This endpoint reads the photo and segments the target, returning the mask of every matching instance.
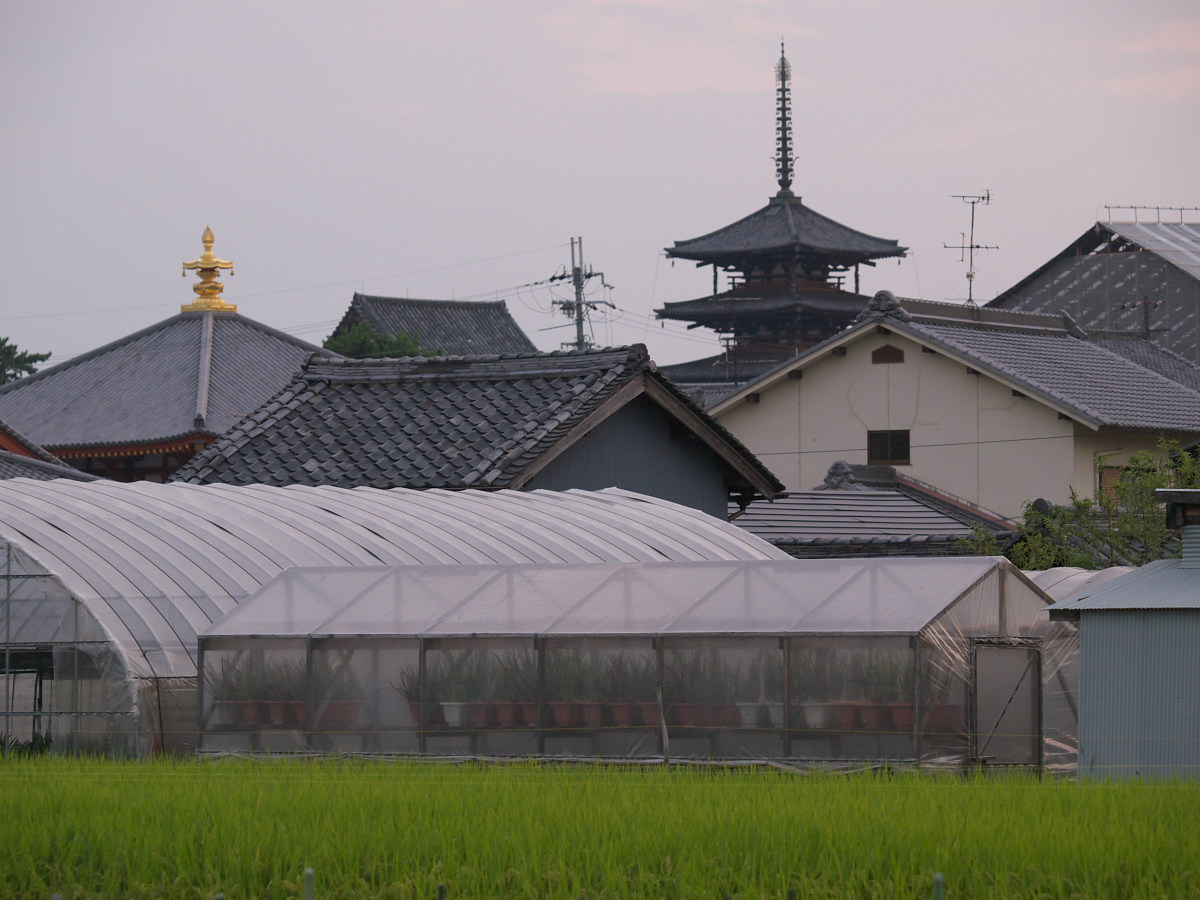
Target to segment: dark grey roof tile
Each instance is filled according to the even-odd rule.
[[[782,486],[754,457],[721,426],[709,419],[667,380],[656,374],[643,346],[631,348],[515,356],[365,360],[311,360],[292,385],[197,456],[175,475],[175,479],[194,483],[357,484],[458,488],[473,485],[507,487],[610,397],[635,378],[649,378],[700,417],[712,434],[743,455],[762,485]],[[336,471],[329,464],[342,452],[355,462]],[[363,452],[365,445],[389,448],[387,454]]]
[[[451,356],[488,356],[535,353],[537,349],[512,318],[504,301],[462,301],[383,297],[356,293],[335,334],[360,322],[366,322],[376,334],[391,335],[404,334],[417,337],[420,348]]]
[[[182,438],[198,431],[212,435],[225,431],[287,384],[310,355],[327,351],[234,313],[183,313],[78,357],[0,388],[0,418],[5,418],[47,448],[128,445]],[[200,361],[206,324],[213,326],[208,381],[202,386]],[[204,424],[197,428],[197,415],[203,412]]]

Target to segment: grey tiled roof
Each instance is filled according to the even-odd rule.
[[[1091,342],[1194,390],[1200,391],[1200,367],[1156,342],[1134,335],[1112,336],[1090,335]]]
[[[6,451],[0,450],[0,479],[25,478],[40,480],[50,480],[65,478],[83,481],[96,481],[98,477],[77,470],[62,462],[52,462]]]
[[[500,488],[517,484],[528,468],[563,440],[592,413],[637,379],[650,379],[701,425],[752,466],[756,478],[776,492],[783,487],[734,437],[700,411],[680,390],[656,373],[643,345],[628,348],[506,356],[312,361],[294,381],[261,408],[192,459],[172,479],[194,483],[287,484],[428,488]]]
[[[272,328],[232,313],[185,312],[90,352],[0,388],[0,415],[41,445],[52,449],[153,443],[198,433],[217,435],[254,410],[287,383],[313,352],[329,353]]]
[[[1077,337],[1064,331],[1027,332],[990,327],[984,323],[941,324],[933,325],[915,321],[901,325],[901,330],[907,328],[973,360],[976,367],[1011,380],[1030,393],[1037,394],[1065,408],[1083,420],[1099,426],[1175,431],[1200,431],[1200,393],[1132,359],[1131,354],[1119,354],[1093,340]],[[1138,351],[1144,355],[1155,354],[1156,348],[1146,340]]]
[[[851,229],[809,208],[797,197],[776,196],[764,207],[728,226],[696,238],[680,241],[666,251],[668,256],[702,261],[713,260],[730,260],[763,253],[774,253],[793,250],[834,257],[839,261],[866,260],[904,255],[906,249],[893,240],[880,238]]]
[[[504,301],[458,301],[383,297],[355,293],[350,306],[334,334],[359,322],[366,322],[376,334],[393,336],[401,333],[416,337],[422,350],[448,356],[494,355],[532,353],[538,350],[511,316]]]
[[[864,541],[909,539],[920,537],[948,540],[969,537],[972,529],[966,524],[913,498],[896,491],[876,490],[830,490],[793,492],[769,503],[757,502],[750,505],[744,515],[734,519],[734,523],[775,544],[819,540]]]

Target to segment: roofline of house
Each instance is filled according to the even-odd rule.
[[[713,406],[709,411],[715,418],[746,399],[749,395],[757,393],[788,377],[791,372],[801,370],[833,353],[834,349],[857,341],[877,328],[886,329],[885,333],[898,332],[916,343],[954,359],[971,369],[985,373],[1004,385],[1033,397],[1053,410],[1096,431],[1104,424],[1088,411],[1061,403],[1036,387],[965,353],[961,350],[914,329],[896,317],[883,314],[873,314],[843,332],[828,339],[768,372],[745,384]]]

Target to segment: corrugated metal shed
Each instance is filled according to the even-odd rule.
[[[1088,586],[1050,608],[1051,618],[1078,620],[1080,632],[1080,774],[1092,777],[1195,777],[1200,775],[1200,616],[1200,569],[1182,568],[1180,559],[1160,560],[1098,584]]]
[[[515,492],[464,492],[253,486],[249,487],[12,480],[0,482],[0,542],[10,545],[32,572],[51,576],[75,602],[81,603],[124,657],[130,675],[143,678],[194,677],[196,634],[232,610],[247,595],[290,566],[411,565],[437,563],[573,563],[786,558],[784,554],[745,531],[685,507],[621,491]],[[45,638],[16,630],[12,640],[34,643]]]

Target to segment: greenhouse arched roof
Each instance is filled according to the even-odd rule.
[[[940,558],[863,558],[718,561],[681,563],[542,566],[483,565],[410,567],[298,568],[288,570],[203,633],[205,637],[334,637],[627,636],[797,634],[914,635],[952,606],[968,597],[973,621],[999,627],[1001,596],[994,588],[977,591],[986,578],[1002,570],[1025,599],[1026,613],[1039,613],[1046,599],[1003,557],[944,557]]]
[[[132,675],[144,677],[194,677],[196,634],[231,611],[241,600],[288,567],[438,564],[644,562],[698,560],[787,559],[785,554],[739,528],[684,506],[623,491],[461,491],[316,487],[287,487],[13,480],[0,481],[0,539],[33,564],[25,569],[53,576],[84,605],[123,654]]]

